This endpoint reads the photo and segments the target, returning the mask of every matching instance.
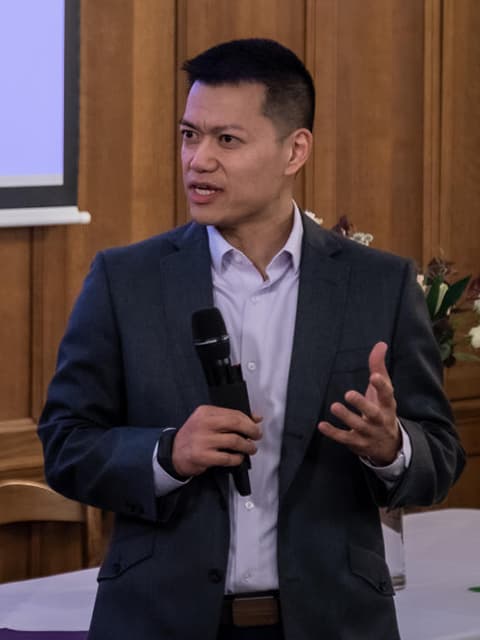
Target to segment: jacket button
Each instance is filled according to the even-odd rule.
[[[209,581],[215,584],[221,583],[223,576],[222,572],[217,569],[210,569],[208,572],[208,577]]]

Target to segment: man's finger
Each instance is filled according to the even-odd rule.
[[[319,431],[328,437],[337,442],[341,444],[347,445],[351,445],[351,432],[349,431],[340,429],[334,426],[330,423],[326,421],[321,421],[318,425]]]
[[[366,398],[361,394],[355,391],[350,391],[345,394],[345,400],[352,406],[360,412],[364,418],[371,422],[378,423],[382,422],[382,415],[380,407]]]
[[[347,447],[357,455],[367,455],[368,445],[368,438],[363,437],[357,430],[344,430],[337,428],[330,423],[322,420],[317,427],[320,432],[324,435],[338,443]]]
[[[388,377],[388,372],[386,368],[385,358],[388,349],[388,345],[384,342],[379,342],[374,345],[371,351],[369,357],[369,368],[371,374],[377,373]]]
[[[366,433],[371,426],[363,418],[363,417],[354,412],[349,410],[346,406],[340,403],[334,403],[330,408],[331,412],[347,427],[352,430],[362,433]]]
[[[386,407],[391,407],[395,406],[394,391],[390,378],[379,374],[372,374],[370,378],[370,383],[375,389],[377,393],[377,397],[380,404]]]

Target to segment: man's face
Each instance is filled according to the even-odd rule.
[[[223,228],[237,228],[244,223],[262,218],[266,220],[273,219],[280,207],[291,206],[291,176],[285,175],[291,150],[288,137],[282,140],[273,122],[261,113],[265,96],[265,86],[255,83],[245,83],[234,85],[209,86],[195,81],[188,96],[185,112],[181,122],[183,179],[191,216],[200,224],[210,224]]]

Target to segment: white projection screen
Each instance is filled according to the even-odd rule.
[[[35,212],[38,208],[77,207],[79,52],[79,0],[0,0],[0,73],[2,98],[0,102],[0,213],[8,211],[13,214],[25,208]]]

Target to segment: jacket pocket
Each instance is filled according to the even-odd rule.
[[[153,555],[155,539],[155,532],[151,532],[137,537],[131,537],[112,542],[110,547],[100,569],[97,579],[99,582],[105,580],[116,578],[127,571],[134,566],[149,558]]]
[[[353,544],[349,546],[349,561],[351,570],[353,574],[358,576],[368,583],[378,592],[383,595],[388,596],[394,595],[394,591],[388,567],[383,557],[372,551]]]

